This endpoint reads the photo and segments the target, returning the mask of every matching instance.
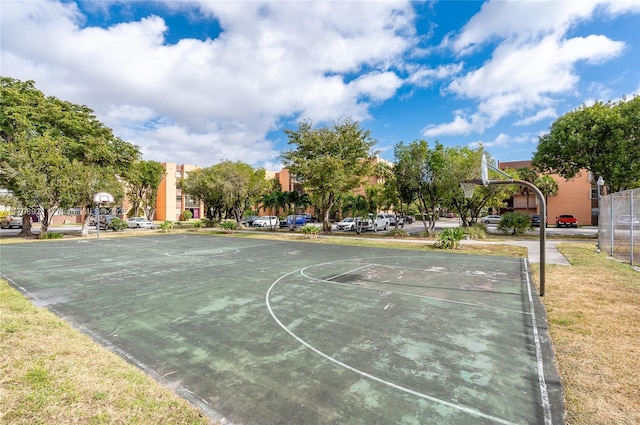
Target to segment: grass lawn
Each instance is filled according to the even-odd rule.
[[[127,423],[146,424],[172,423],[187,424],[211,424],[209,420],[194,408],[136,368],[78,331],[46,309],[36,307],[5,282],[0,280],[0,423],[17,424]],[[558,245],[573,266],[569,267],[547,265],[547,292],[543,300],[546,307],[557,360],[566,396],[568,423],[573,425],[592,424],[640,424],[640,274],[629,266],[595,253],[593,243],[568,243]],[[352,238],[315,239],[310,243],[364,244],[368,246],[401,247],[405,249],[432,250],[431,245],[382,240],[359,241]],[[469,245],[458,251],[470,253],[523,256],[524,248],[502,245]],[[279,237],[265,234],[256,237]],[[539,269],[533,266],[534,278]],[[245,234],[230,237],[250,237]]]
[[[556,358],[565,393],[567,408],[567,423],[572,424],[640,424],[640,272],[634,270],[627,264],[607,258],[605,254],[595,254],[593,244],[566,243],[557,246],[571,263],[571,267],[547,266],[547,289],[543,302],[548,313],[551,337],[556,351]]]

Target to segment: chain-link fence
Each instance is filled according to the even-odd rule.
[[[632,265],[640,263],[640,189],[635,189],[599,197],[599,224],[598,245],[601,251],[622,260],[627,261]]]

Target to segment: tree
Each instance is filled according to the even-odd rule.
[[[180,180],[180,186],[184,192],[199,200],[204,202],[208,209],[210,217],[226,218],[231,214],[238,224],[243,217],[245,211],[260,194],[264,193],[270,182],[265,177],[265,170],[261,168],[255,169],[248,164],[241,162],[224,161],[212,166],[191,171],[187,178]]]
[[[130,164],[137,160],[140,154],[137,147],[114,136],[111,130],[98,121],[91,109],[52,97],[48,97],[36,89],[33,81],[23,82],[3,76],[0,80],[0,186],[10,190],[23,205],[40,210],[42,214],[40,238],[45,236],[56,208],[75,206],[89,207],[93,205],[93,194],[103,190],[114,192],[118,200],[122,198],[121,184],[118,184],[116,176],[125,174]],[[22,235],[30,235],[30,222],[25,215]]]
[[[344,200],[343,209],[343,214],[348,211],[356,220],[356,233],[358,234],[362,233],[363,227],[368,217],[368,215],[371,209],[371,205],[368,199],[364,196],[360,194],[355,195],[347,195]]]
[[[558,174],[567,179],[571,179],[584,169],[591,172],[595,178],[602,176],[606,183],[609,193],[639,186],[640,180],[640,96],[635,96],[630,100],[623,99],[619,102],[597,102],[591,106],[584,105],[558,118],[552,125],[549,133],[540,137],[538,147],[533,158],[533,165],[542,172]]]
[[[282,198],[279,194],[283,192],[272,192],[261,195],[263,196],[260,199],[260,204],[262,208],[270,212],[270,215],[276,215],[277,213],[275,212],[281,204],[281,198]],[[274,225],[270,219],[270,230],[275,230]]]
[[[155,205],[159,186],[165,173],[165,170],[162,164],[156,161],[143,161],[141,160],[134,163],[125,176],[127,187],[127,195],[132,205],[133,215],[137,216],[140,208],[142,208],[147,219],[151,220],[155,212]]]
[[[551,177],[547,175],[543,175],[535,180],[534,184],[540,191],[543,195],[545,199],[545,204],[548,205],[548,197],[557,195],[559,188],[558,183]],[[546,220],[546,216],[545,218],[541,218],[541,220]]]
[[[443,199],[443,204],[456,210],[460,217],[463,226],[469,226],[475,223],[485,207],[500,208],[504,206],[505,200],[510,198],[518,189],[518,185],[479,185],[475,187],[471,199],[465,196],[460,185],[461,180],[479,179],[481,158],[485,153],[482,148],[472,150],[466,147],[452,147],[445,150],[445,164],[442,170],[442,179],[444,186],[443,190],[445,195]],[[490,164],[492,162],[491,158],[487,158]],[[515,170],[507,170],[515,174]],[[493,171],[489,170],[490,178]]]
[[[291,150],[285,151],[280,155],[284,164],[319,205],[323,216],[323,231],[328,232],[332,231],[329,221],[329,215],[338,194],[351,192],[363,184],[364,177],[370,174],[375,153],[370,151],[376,142],[371,139],[369,131],[361,128],[358,122],[348,119],[334,124],[332,128],[313,128],[311,123],[307,121],[300,123],[297,130],[285,130]]]
[[[537,172],[529,167],[518,168],[517,171],[520,180],[526,181],[530,183],[534,183],[538,176]],[[521,186],[521,194],[525,195],[526,199],[526,215],[529,216],[529,197],[531,193],[531,188],[527,186]]]
[[[445,184],[442,178],[445,178],[444,167],[446,163],[444,146],[437,141],[434,148],[430,149],[427,142],[423,140],[413,142],[407,146],[402,143],[395,146],[394,151],[397,163],[394,168],[399,192],[406,201],[417,199],[423,213],[422,219],[426,232],[433,232],[435,225],[437,209],[444,195]]]
[[[286,201],[291,211],[294,215],[298,213],[298,207],[305,208],[312,204],[311,198],[306,193],[301,195],[298,191],[295,190],[290,192],[286,192]],[[292,230],[295,230],[296,226],[296,221],[294,218],[292,221]]]

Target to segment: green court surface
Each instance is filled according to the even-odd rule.
[[[564,424],[564,407],[560,383],[555,369],[543,309],[531,285],[525,259],[265,240],[192,234],[173,234],[93,240],[59,241],[0,245],[2,275],[40,306],[47,307],[145,371],[211,416],[228,424]]]

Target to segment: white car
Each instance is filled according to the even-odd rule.
[[[127,219],[127,224],[128,228],[148,228],[150,229],[154,227],[153,223],[147,219],[143,217],[132,217]]]
[[[362,231],[373,230],[374,223],[370,218],[364,219],[361,217],[352,218],[354,217],[347,217],[341,221],[334,224],[337,230],[341,230],[352,231],[357,230]],[[359,226],[359,229],[356,228]]]
[[[22,217],[16,216],[4,216],[0,221],[0,228],[4,228],[8,229],[15,228],[22,228]]]
[[[373,221],[372,228],[373,232],[377,232],[379,230],[387,230],[389,226],[389,219],[387,216],[388,214],[379,213],[372,221]],[[395,223],[395,219],[394,217],[394,221]]]
[[[336,223],[335,224],[337,230],[345,230],[350,231],[355,230],[356,222],[356,220],[352,217],[347,217],[341,221]]]
[[[253,221],[252,226],[255,227],[267,227],[278,228],[279,226],[279,221],[278,217],[274,216],[260,216],[259,218]]]

